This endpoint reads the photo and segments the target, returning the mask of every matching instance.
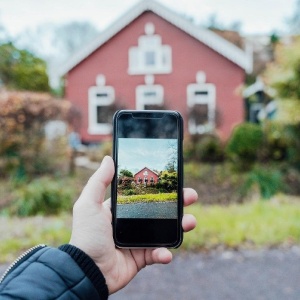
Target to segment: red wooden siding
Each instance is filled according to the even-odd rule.
[[[135,109],[136,101],[135,91],[137,86],[144,84],[144,75],[128,75],[128,51],[130,47],[137,45],[138,38],[144,34],[145,23],[151,22],[155,25],[155,33],[162,37],[162,43],[172,47],[172,70],[171,74],[154,75],[155,83],[164,87],[164,105],[169,109],[176,109],[182,114],[185,121],[185,134],[188,135],[187,124],[188,119],[187,96],[187,85],[196,82],[196,73],[200,70],[206,73],[206,83],[213,83],[216,87],[216,105],[218,117],[217,130],[218,134],[224,139],[228,138],[233,126],[243,121],[244,115],[242,96],[237,93],[237,89],[244,81],[244,70],[207,46],[153,13],[145,12],[84,60],[66,74],[66,98],[70,100],[81,110],[83,117],[81,136],[84,141],[94,142],[109,139],[111,135],[101,136],[88,134],[88,88],[95,85],[95,79],[98,74],[104,74],[106,78],[106,84],[114,87],[116,95],[116,100],[119,105],[127,109]]]
[[[145,183],[145,179],[147,179],[147,184],[156,184],[158,181],[158,174],[157,174],[151,170],[146,167],[145,167],[134,175],[134,179],[135,183],[139,184],[139,183],[143,184]],[[146,171],[147,175],[145,175],[145,173]]]

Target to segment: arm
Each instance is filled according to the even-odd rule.
[[[91,258],[84,253],[79,249],[70,245],[63,245],[57,249],[48,247],[43,245],[34,248],[19,259],[9,272],[0,285],[0,298],[3,299],[107,299],[108,292],[104,277]]]
[[[81,249],[93,259],[103,274],[106,280],[110,294],[115,292],[126,286],[141,269],[147,266],[155,263],[166,264],[171,262],[172,258],[172,254],[167,248],[145,249],[117,249],[114,244],[111,224],[112,220],[110,200],[104,201],[105,192],[112,180],[114,173],[114,164],[112,158],[108,156],[104,158],[100,167],[89,180],[77,202],[75,203],[73,211],[73,228],[70,243]],[[196,225],[196,221],[193,215],[184,215],[182,221],[182,225],[185,232],[192,230]],[[192,189],[184,189],[184,206],[194,203],[197,199],[197,193]]]
[[[60,250],[49,248],[49,261],[42,262],[42,268],[39,260],[34,256],[26,261],[22,268],[27,265],[26,272],[22,272],[21,265],[12,271],[8,275],[0,285],[0,298],[6,295],[10,291],[14,292],[18,290],[15,280],[29,284],[31,291],[39,290],[46,295],[49,288],[53,291],[51,286],[62,285],[62,291],[69,294],[67,299],[76,299],[72,289],[73,285],[77,287],[82,299],[107,299],[107,293],[111,294],[119,290],[129,283],[132,279],[142,268],[155,263],[168,264],[172,259],[172,254],[167,248],[145,249],[116,249],[114,244],[111,224],[112,218],[109,200],[104,201],[105,192],[114,175],[114,167],[113,160],[109,157],[105,157],[100,167],[89,180],[73,208],[73,225],[70,245],[77,247],[66,246]],[[87,274],[86,270],[82,267],[71,249],[80,249],[82,253],[90,258],[93,266],[93,273],[101,283],[99,287]],[[184,231],[191,231],[196,225],[196,219],[191,215],[183,215],[182,224]],[[197,200],[197,193],[191,189],[184,189],[184,205],[189,205]],[[59,280],[51,275],[53,270],[58,274]],[[65,268],[64,261],[68,262],[69,269]],[[29,296],[21,299],[36,299]],[[40,299],[53,299],[54,298],[38,297]],[[98,297],[89,295],[97,293]],[[103,273],[105,280],[100,279]],[[64,257],[60,261],[56,257]],[[85,283],[80,286],[81,279]],[[47,268],[50,260],[51,267]],[[39,255],[40,250],[35,255]]]

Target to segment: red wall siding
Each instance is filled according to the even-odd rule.
[[[187,135],[187,98],[186,93],[187,85],[196,82],[196,73],[200,70],[206,72],[206,82],[216,84],[217,110],[220,118],[217,130],[220,136],[225,139],[229,136],[233,126],[243,121],[244,117],[242,97],[235,91],[244,81],[244,70],[208,47],[158,16],[150,12],[146,12],[121,31],[67,74],[66,97],[81,109],[83,117],[82,139],[90,141],[98,141],[107,137],[90,135],[87,133],[88,121],[88,88],[95,85],[95,78],[100,73],[106,75],[106,84],[114,87],[118,103],[128,109],[135,109],[135,90],[138,85],[144,84],[144,75],[128,75],[128,51],[131,46],[136,46],[139,37],[144,34],[144,27],[146,23],[151,22],[155,25],[155,33],[162,36],[162,43],[172,46],[172,62],[173,70],[171,74],[155,75],[155,84],[163,84],[165,105],[170,109],[177,109],[183,116]]]
[[[134,179],[136,183],[138,183],[138,179],[139,177],[142,178],[143,181],[144,177],[143,173],[146,171],[148,172],[148,177],[147,175],[148,180],[148,184],[150,184],[150,180],[152,176],[154,180],[155,185],[158,181],[158,175],[153,172],[149,169],[147,168],[145,168],[143,169],[134,175]]]

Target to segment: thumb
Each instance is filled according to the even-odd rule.
[[[114,175],[114,162],[110,156],[105,156],[100,166],[96,171],[90,178],[84,188],[78,201],[85,201],[86,203],[91,202],[98,202],[102,203],[104,199],[107,187],[108,187],[112,180]]]

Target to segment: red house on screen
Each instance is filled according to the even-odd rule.
[[[139,184],[143,184],[154,185],[158,182],[159,176],[156,172],[153,171],[146,167],[144,168],[135,174],[134,175],[134,179],[135,183]]]
[[[244,82],[245,73],[251,71],[252,64],[251,55],[213,32],[195,25],[188,20],[155,1],[149,0],[144,0],[131,9],[104,31],[90,44],[83,46],[81,51],[71,58],[64,67],[63,72],[65,79],[65,96],[82,112],[82,126],[80,134],[84,142],[99,142],[111,138],[112,128],[111,120],[113,112],[117,109],[170,109],[179,111],[184,119],[186,136],[211,132],[217,133],[222,139],[227,139],[234,125],[244,121],[244,107],[242,97],[237,91]]]

